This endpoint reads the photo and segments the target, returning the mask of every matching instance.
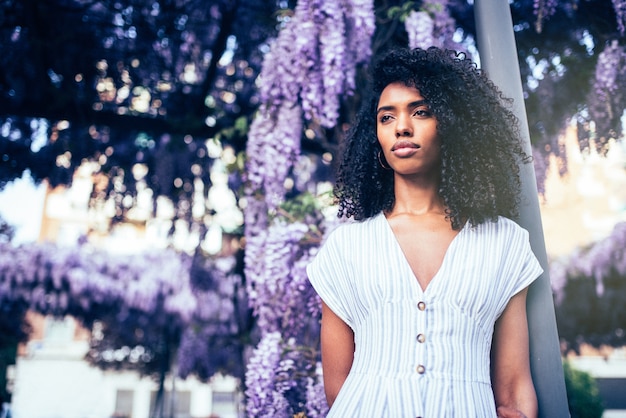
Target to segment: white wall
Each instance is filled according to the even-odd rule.
[[[85,341],[59,342],[52,343],[41,341],[31,341],[28,345],[26,355],[18,357],[15,368],[12,404],[13,418],[111,418],[115,412],[117,390],[128,390],[133,392],[132,418],[149,418],[150,393],[157,390],[157,383],[147,378],[141,378],[134,372],[105,372],[88,365],[83,359],[89,347]],[[236,383],[233,378],[218,378],[210,385],[201,383],[194,379],[176,380],[176,390],[183,392],[187,391],[191,393],[189,417],[205,418],[212,415],[212,390],[227,391],[236,391]],[[232,413],[222,414],[219,418],[237,418],[236,406],[232,405]],[[169,378],[166,382],[166,390],[172,387]]]

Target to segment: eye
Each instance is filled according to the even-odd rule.
[[[425,107],[421,107],[417,109],[416,109],[413,115],[414,116],[426,118],[429,118],[433,116],[433,115],[429,108]]]
[[[380,118],[380,123],[384,123],[389,121],[391,118],[391,116],[389,115],[382,115]]]

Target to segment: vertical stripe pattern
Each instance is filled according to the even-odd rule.
[[[541,274],[541,268],[530,248],[527,232],[512,221],[502,217],[496,222],[465,226],[450,244],[439,270],[425,290],[421,289],[384,215],[380,214],[365,221],[342,225],[332,232],[307,270],[312,285],[328,306],[354,330],[356,350],[352,369],[327,417],[393,418],[496,417],[495,406],[490,379],[490,351],[494,324],[512,296],[527,286]]]

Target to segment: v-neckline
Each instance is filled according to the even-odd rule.
[[[401,259],[404,266],[408,271],[414,284],[422,294],[426,294],[428,290],[432,288],[434,284],[439,281],[437,279],[447,263],[447,259],[451,257],[452,250],[459,238],[465,230],[468,222],[465,223],[457,235],[456,234],[450,242],[444,253],[441,264],[427,285],[423,288],[418,278],[415,274],[389,222],[384,213],[381,212],[379,215],[384,223],[387,233],[395,245],[395,249]]]

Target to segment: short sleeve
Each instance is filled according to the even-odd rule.
[[[341,226],[330,234],[311,263],[307,267],[307,273],[310,282],[317,293],[328,307],[348,325],[353,329],[353,316],[350,310],[350,301],[353,296],[351,278],[349,271],[349,264],[345,257],[348,247],[345,238],[341,233]]]
[[[516,256],[517,260],[513,265],[513,270],[511,279],[513,283],[511,297],[518,293],[537,279],[543,272],[539,262],[533,252],[529,240],[529,232],[518,226],[514,239],[510,242],[512,247],[509,252],[512,256]]]
[[[498,230],[498,241],[502,251],[501,266],[498,275],[499,278],[494,290],[494,295],[497,295],[498,301],[498,305],[495,311],[498,318],[507,306],[511,298],[527,287],[533,282],[542,274],[543,270],[533,252],[530,245],[528,232],[512,220],[505,218],[500,218],[497,228]]]

